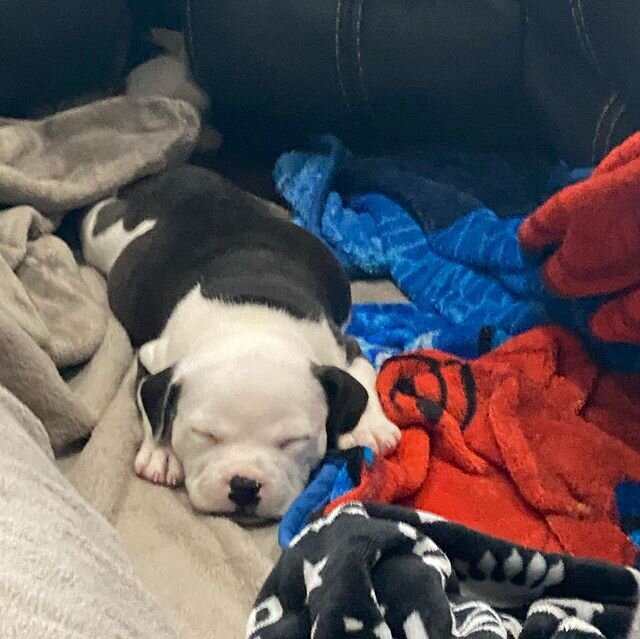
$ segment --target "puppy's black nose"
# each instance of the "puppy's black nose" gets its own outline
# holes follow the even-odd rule
[[[230,488],[230,492],[228,498],[237,505],[241,507],[254,506],[258,504],[260,500],[259,493],[261,484],[254,480],[240,476],[233,476],[229,482]]]

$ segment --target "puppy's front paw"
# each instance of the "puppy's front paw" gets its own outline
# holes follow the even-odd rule
[[[174,488],[182,484],[184,480],[184,474],[181,462],[179,461],[171,447],[161,446],[157,446],[153,444],[144,443],[137,454],[134,465],[136,474],[140,477],[153,483]]]
[[[338,441],[339,448],[346,449],[358,446],[366,446],[372,449],[375,454],[386,455],[390,454],[396,447],[401,437],[401,432],[399,428],[385,417],[384,414],[368,414],[365,412],[357,426],[352,431],[341,436]]]

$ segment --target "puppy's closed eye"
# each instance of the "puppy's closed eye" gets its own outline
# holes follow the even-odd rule
[[[193,433],[195,433],[202,438],[207,440],[212,444],[222,444],[222,439],[218,437],[207,431],[196,429],[194,429]]]
[[[310,441],[311,437],[309,436],[300,437],[290,438],[284,439],[278,442],[277,446],[282,450],[292,447],[297,444],[301,444]]]

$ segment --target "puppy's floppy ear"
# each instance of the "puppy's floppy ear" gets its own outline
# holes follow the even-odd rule
[[[367,405],[368,399],[368,393],[362,384],[346,371],[334,366],[317,366],[313,365],[313,372],[323,387],[328,405],[328,415],[326,424],[327,432],[327,449],[336,449],[339,436],[352,430],[357,424]]]
[[[158,373],[143,377],[138,386],[137,395],[137,402],[140,412],[151,428],[154,438],[157,442],[164,441],[170,441],[171,435],[171,427],[176,414],[181,385],[172,383],[174,371],[172,366]]]

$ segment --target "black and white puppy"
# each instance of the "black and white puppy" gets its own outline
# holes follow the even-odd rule
[[[108,276],[108,302],[139,350],[139,362],[147,374],[138,387],[138,400],[145,423],[145,438],[135,461],[136,472],[145,479],[173,487],[185,482],[192,505],[199,511],[243,515],[264,519],[281,517],[304,485],[328,447],[366,445],[383,454],[393,450],[400,437],[399,429],[384,416],[375,388],[376,371],[341,330],[349,318],[351,302],[349,281],[335,257],[316,237],[287,220],[276,218],[268,205],[205,169],[186,166],[149,178],[94,206],[83,220],[81,236],[85,259]]]

